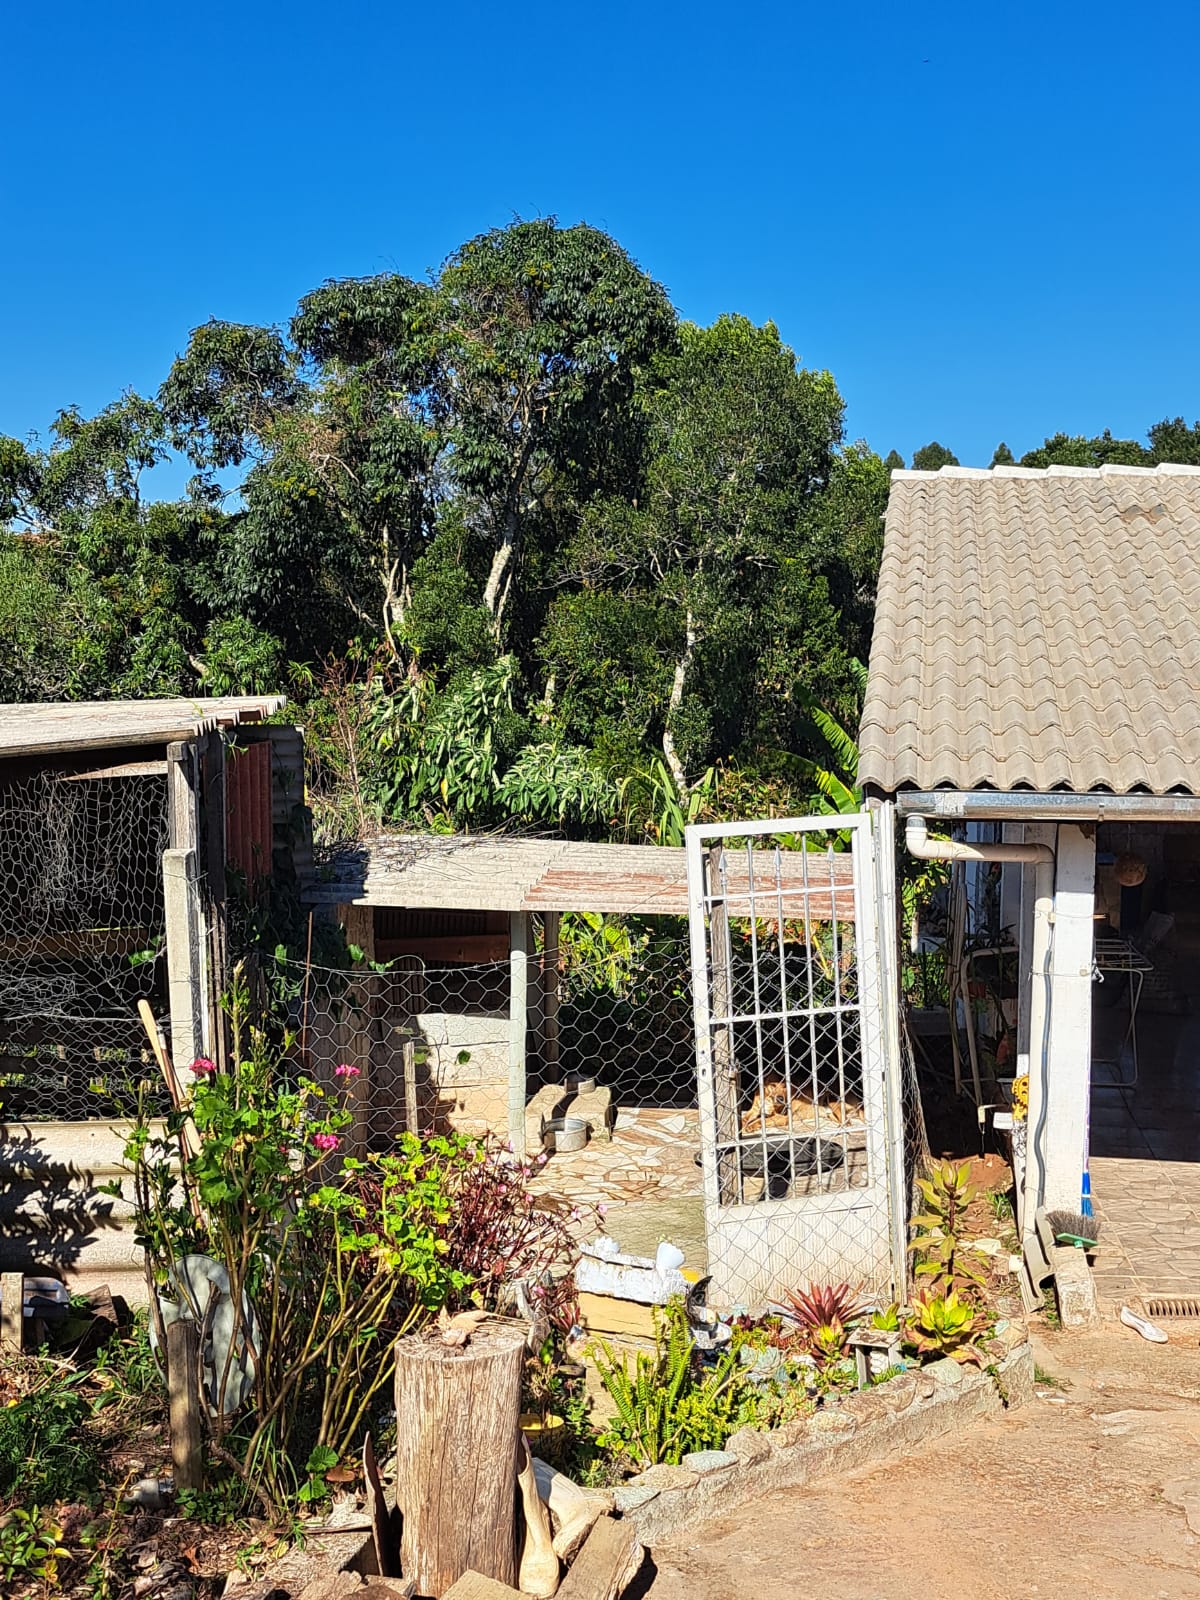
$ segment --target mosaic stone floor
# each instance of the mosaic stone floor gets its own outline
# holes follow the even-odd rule
[[[1136,1084],[1121,1088],[1114,1080],[1132,1077],[1132,1063],[1127,1053],[1119,1071],[1098,1064],[1094,1071],[1091,1116],[1091,1178],[1096,1210],[1103,1223],[1101,1246],[1093,1264],[1098,1293],[1110,1306],[1153,1295],[1200,1295],[1200,1017],[1143,1014],[1139,1021],[1139,1070]],[[1108,1018],[1101,1013],[1096,1018],[1097,1055],[1103,1055]]]
[[[532,1189],[580,1207],[605,1206],[603,1227],[629,1253],[652,1256],[660,1240],[669,1239],[684,1251],[687,1266],[703,1273],[706,1261],[701,1174],[694,1158],[699,1149],[699,1119],[697,1110],[620,1109],[611,1142],[595,1136],[581,1152],[551,1155]]]

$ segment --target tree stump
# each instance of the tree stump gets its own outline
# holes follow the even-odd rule
[[[515,1587],[517,1578],[515,1494],[519,1438],[520,1393],[525,1350],[523,1330],[487,1322],[474,1331],[465,1347],[446,1346],[436,1331],[404,1338],[396,1346],[397,1503],[402,1515],[401,1568],[405,1579],[415,1579],[418,1594],[439,1599],[468,1569]]]

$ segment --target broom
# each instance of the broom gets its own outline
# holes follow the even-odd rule
[[[1096,1248],[1099,1242],[1100,1228],[1099,1220],[1083,1211],[1053,1210],[1045,1215],[1056,1243],[1088,1250]]]

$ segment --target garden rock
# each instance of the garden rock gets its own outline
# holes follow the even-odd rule
[[[923,1370],[924,1375],[941,1385],[956,1386],[962,1383],[964,1378],[964,1367],[949,1356],[927,1365]]]
[[[776,1452],[788,1450],[808,1437],[810,1418],[797,1418],[778,1426],[767,1435],[771,1449]]]
[[[905,1374],[891,1380],[879,1389],[878,1398],[887,1411],[894,1414],[907,1409],[917,1397],[920,1385],[916,1374]]]
[[[755,1428],[747,1426],[740,1429],[727,1440],[725,1450],[743,1464],[752,1464],[768,1457],[771,1451],[771,1445],[767,1436]]]
[[[872,1421],[889,1414],[889,1408],[885,1405],[880,1392],[873,1390],[864,1390],[848,1397],[844,1404],[857,1423],[861,1424]]]
[[[689,1453],[683,1456],[681,1465],[688,1470],[702,1476],[732,1468],[738,1464],[738,1457],[726,1450],[711,1449]]]
[[[627,1481],[630,1486],[650,1487],[659,1492],[671,1490],[681,1490],[690,1488],[698,1482],[697,1474],[683,1467],[660,1463],[649,1468]]]
[[[822,1436],[850,1434],[857,1425],[855,1417],[841,1408],[817,1410],[808,1421],[809,1432]]]
[[[617,1512],[624,1514],[645,1505],[659,1495],[659,1489],[646,1484],[639,1484],[632,1482],[616,1487],[613,1493],[614,1507]]]
[[[1001,1344],[1006,1351],[1013,1349],[1027,1342],[1028,1330],[1023,1322],[1005,1319],[997,1322],[992,1330],[992,1338]]]

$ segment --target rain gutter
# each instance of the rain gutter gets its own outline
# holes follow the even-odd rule
[[[901,817],[920,816],[950,820],[1078,822],[1099,822],[1109,820],[1132,822],[1200,821],[1200,795],[1184,794],[1164,795],[1018,791],[945,789],[926,792],[899,792],[894,799]]]

